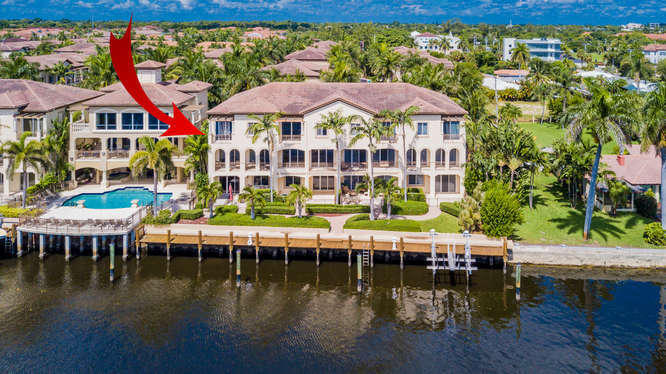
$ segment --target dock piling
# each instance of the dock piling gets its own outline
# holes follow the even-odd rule
[[[373,268],[374,266],[374,253],[375,247],[374,236],[370,236],[370,267]]]
[[[123,252],[122,259],[125,263],[126,262],[129,254],[129,236],[126,232],[122,237]]]
[[[502,237],[503,253],[503,274],[506,274],[506,266],[508,259],[507,239],[506,237]]]
[[[284,249],[285,257],[284,255],[285,265],[288,265],[289,261],[288,256],[289,244],[288,233],[285,233],[284,236]]]
[[[79,238],[79,247],[78,251],[79,255],[81,255],[83,251],[84,245],[84,236],[81,235]]]
[[[363,272],[362,265],[362,256],[361,254],[357,254],[357,291],[360,292],[362,291],[362,270]]]
[[[68,262],[70,261],[71,255],[71,238],[68,234],[66,237],[65,235],[65,261]]]
[[[200,229],[198,232],[197,245],[198,261],[199,263],[202,262],[202,232]]]
[[[110,282],[113,283],[114,281],[115,259],[115,244],[114,240],[111,240],[109,246],[110,269]]]
[[[136,255],[136,259],[140,261],[141,246],[139,233],[139,229],[138,226],[135,230],[134,239],[135,237]]]
[[[404,269],[404,238],[402,237],[400,237],[400,243],[399,247],[400,251],[400,268],[401,270]]]
[[[240,287],[241,283],[241,250],[237,248],[236,253],[236,281],[237,287]]]
[[[320,265],[320,249],[321,245],[320,238],[320,234],[317,234],[316,239],[316,266],[319,267]]]
[[[171,257],[170,254],[171,236],[171,230],[167,230],[166,249],[166,257],[167,261],[170,261]]]
[[[255,247],[255,251],[256,263],[258,264],[260,261],[259,252],[260,248],[259,237],[259,232],[256,232],[255,235],[255,244],[254,242]]]
[[[16,234],[17,250],[17,257],[22,257],[23,253],[23,249],[22,244],[23,240],[21,231],[16,230],[17,236]]]
[[[516,301],[520,301],[520,297],[521,277],[521,265],[519,262],[516,266],[516,276],[515,274],[516,282]]]
[[[348,237],[348,267],[351,267],[352,265],[352,259],[351,261],[352,253],[352,237],[350,234]]]
[[[97,236],[93,236],[92,239],[92,259],[93,261],[97,261],[99,259],[98,252],[98,238]]]
[[[229,232],[229,247],[228,245],[229,253],[229,262],[232,263],[233,261],[233,257],[234,241],[234,237],[233,232]]]
[[[45,235],[43,234],[39,234],[39,259],[42,260],[44,259],[45,255]]]

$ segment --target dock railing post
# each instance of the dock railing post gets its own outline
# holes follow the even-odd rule
[[[255,241],[254,243],[255,247],[255,251],[256,263],[258,264],[260,261],[259,253],[260,249],[260,242],[259,232],[256,232],[255,235]]]
[[[362,270],[363,272],[362,265],[362,258],[361,254],[357,254],[357,291],[360,292],[362,291]]]
[[[198,234],[197,250],[198,256],[198,262],[202,262],[202,231],[200,230],[199,229]]]
[[[170,253],[171,237],[171,229],[167,230],[166,247],[166,255],[167,261],[170,261],[171,257]]]
[[[233,261],[234,240],[234,237],[233,232],[229,232],[229,246],[228,244],[229,252],[229,262],[232,263]]]
[[[320,265],[320,234],[317,234],[316,239],[316,266],[319,267]]]
[[[400,253],[400,268],[401,270],[404,269],[404,238],[402,237],[400,237],[400,247],[399,245]]]
[[[288,233],[285,233],[284,236],[284,249],[285,257],[284,255],[285,265],[288,265],[289,261],[288,257],[289,243]]]
[[[348,267],[351,267],[352,265],[352,259],[351,261],[352,255],[352,247],[353,249],[352,237],[350,234],[348,237]]]

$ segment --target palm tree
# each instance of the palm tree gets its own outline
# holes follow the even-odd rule
[[[452,47],[451,46],[448,39],[446,37],[442,37],[441,39],[436,40],[435,46],[439,47],[440,51],[444,51],[444,53],[448,54],[448,50]]]
[[[0,61],[0,78],[11,79],[19,79],[38,80],[39,71],[36,65],[30,63],[21,55],[15,55],[11,58]]]
[[[335,186],[336,204],[340,204],[341,194],[339,190],[341,183],[341,166],[343,157],[345,134],[345,127],[353,121],[353,116],[343,116],[339,110],[337,111],[328,113],[322,116],[321,122],[317,123],[315,128],[333,132],[334,136],[331,140],[335,144],[338,155],[338,161],[336,167],[337,177]]]
[[[56,79],[56,83],[61,84],[65,84],[66,82],[66,77],[71,74],[70,73],[70,67],[62,62],[59,62],[56,64],[48,70],[49,74],[55,77]]]
[[[522,43],[517,43],[515,47],[512,50],[511,61],[517,64],[520,68],[525,69],[530,58],[529,50],[526,44]]]
[[[597,149],[591,174],[590,181],[583,234],[584,240],[588,239],[590,226],[595,202],[596,185],[602,148],[604,144],[613,140],[620,146],[620,152],[623,152],[627,137],[635,121],[635,117],[639,110],[637,107],[635,98],[630,94],[623,92],[613,94],[604,86],[588,80],[586,84],[592,95],[591,99],[572,108],[566,119],[569,126],[569,131],[572,139],[579,140],[584,131],[590,132],[597,144]]]
[[[649,77],[651,72],[650,68],[649,63],[645,56],[642,52],[640,48],[636,48],[625,58],[624,62],[628,67],[628,74],[634,77],[637,89],[640,93],[640,83],[641,79],[645,79]]]
[[[406,132],[407,127],[414,131],[414,125],[412,121],[412,115],[416,114],[421,108],[412,105],[403,111],[398,110],[392,111],[382,111],[379,115],[391,120],[391,127],[390,132],[393,132],[396,127],[400,129],[400,134],[402,141],[402,161],[403,159],[402,168],[402,187],[404,191],[404,201],[407,202],[407,179]]]
[[[175,146],[167,139],[161,139],[157,141],[149,137],[143,137],[138,139],[139,144],[144,146],[145,150],[138,150],[131,158],[129,162],[129,166],[134,176],[138,176],[148,169],[153,171],[154,190],[153,193],[153,214],[156,216],[158,212],[157,200],[158,192],[158,177],[163,178],[165,175],[173,166],[171,159]]]
[[[13,176],[16,170],[22,167],[23,178],[22,193],[22,207],[26,207],[26,202],[28,182],[28,176],[27,169],[29,165],[36,171],[47,167],[48,161],[42,143],[36,140],[31,140],[26,143],[26,139],[33,134],[26,130],[17,141],[9,141],[4,144],[2,148],[2,152],[5,156],[9,163],[8,173],[10,178]]]
[[[531,71],[529,80],[533,84],[535,93],[539,98],[542,104],[542,112],[540,122],[542,126],[545,117],[546,99],[550,91],[550,80],[547,75],[549,72],[549,65],[545,62],[539,59],[535,59],[530,62]]]
[[[51,126],[44,140],[44,147],[49,155],[49,160],[55,174],[61,183],[65,180],[67,172],[73,168],[68,161],[68,148],[70,136],[69,117],[66,116],[59,120],[55,120],[51,121]]]
[[[194,175],[202,173],[207,173],[208,155],[208,151],[210,147],[208,143],[208,131],[209,127],[208,120],[204,120],[201,127],[201,131],[206,135],[192,135],[185,138],[184,145],[184,152],[189,155],[189,156],[185,162],[185,171],[190,173],[192,181],[194,179]]]
[[[88,70],[86,77],[82,83],[83,88],[98,89],[107,86],[118,80],[114,70],[110,54],[107,50],[97,47],[97,54],[89,56],[84,64],[87,66]]]
[[[352,138],[349,145],[352,146],[362,139],[367,139],[369,144],[368,147],[369,153],[368,162],[370,185],[369,198],[370,196],[370,220],[374,220],[374,205],[375,189],[373,166],[373,157],[376,150],[376,144],[387,131],[387,127],[383,125],[380,121],[375,118],[366,119],[358,116],[354,117],[359,121],[359,125],[355,129],[356,133]]]
[[[645,151],[649,145],[654,145],[661,158],[661,184],[660,197],[662,210],[661,219],[662,228],[666,228],[666,215],[664,212],[666,205],[666,83],[661,82],[656,89],[647,95],[643,111],[645,119],[641,132],[642,145]]]
[[[251,123],[247,128],[246,135],[251,137],[253,145],[260,137],[264,137],[264,142],[269,146],[270,170],[269,185],[270,191],[270,201],[273,202],[273,189],[274,165],[276,161],[274,158],[275,149],[281,130],[277,120],[282,117],[283,113],[278,113],[266,114],[260,117],[256,115],[249,115],[248,117],[256,122]]]
[[[376,76],[378,80],[388,82],[399,80],[400,76],[400,70],[399,72],[400,63],[403,57],[385,43],[381,43],[376,49],[374,55],[372,56],[371,63],[372,73]]]
[[[225,192],[225,189],[219,181],[216,181],[211,183],[200,186],[196,191],[198,200],[201,202],[204,208],[209,208],[209,218],[212,218],[214,214],[213,205],[217,198]]]
[[[289,186],[292,188],[287,197],[287,201],[291,204],[294,204],[299,218],[303,217],[302,216],[302,209],[308,199],[312,198],[312,191],[303,185],[293,184]]]
[[[250,205],[251,213],[251,219],[254,220],[255,218],[255,206],[263,206],[265,203],[265,198],[264,194],[260,191],[250,186],[246,186],[243,190],[239,195],[239,201],[247,203]]]
[[[401,190],[397,185],[397,181],[394,176],[385,183],[380,186],[380,192],[383,196],[387,211],[387,219],[390,220],[391,218],[391,204],[395,199],[399,199],[400,194]]]

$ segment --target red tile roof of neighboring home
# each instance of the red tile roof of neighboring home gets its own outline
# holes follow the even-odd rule
[[[305,62],[300,60],[288,60],[278,64],[265,66],[261,69],[264,70],[269,71],[273,69],[277,70],[281,76],[288,75],[296,75],[300,71],[305,77],[312,78],[319,77],[319,72],[313,70],[309,68]]]
[[[80,54],[74,53],[54,53],[56,54],[41,55],[29,56],[25,56],[25,59],[30,63],[34,63],[38,64],[41,70],[49,69],[53,67],[60,62],[65,63],[69,63],[73,67],[82,67],[85,57]]]
[[[226,48],[210,49],[205,52],[204,51],[204,56],[209,59],[217,59],[219,58],[226,53],[228,53],[232,52],[232,48],[230,47],[224,47]]]
[[[149,99],[157,106],[171,106],[173,101],[177,106],[183,104],[194,97],[176,89],[167,84],[151,83],[143,83],[141,84]],[[120,83],[103,88],[102,91],[109,92],[104,95],[85,102],[84,104],[93,107],[98,107],[111,106],[109,107],[125,106],[129,107],[138,106],[136,102]],[[108,90],[113,87],[113,90]]]
[[[653,147],[645,153],[640,153],[640,146],[629,146],[628,149],[631,154],[620,156],[624,158],[624,165],[620,165],[617,155],[603,155],[601,161],[605,164],[607,168],[615,173],[615,177],[625,181],[633,185],[659,185],[661,182],[661,159],[656,153]]]
[[[337,42],[329,40],[325,40],[323,41],[318,41],[314,43],[313,43],[312,47],[322,50],[326,52],[330,51],[330,50],[333,46],[337,45]]]
[[[643,51],[650,52],[662,51],[666,51],[666,44],[649,44],[643,48]]]
[[[394,47],[394,51],[402,55],[407,56],[410,54],[415,54],[422,58],[428,60],[432,64],[436,64],[434,65],[440,64],[445,66],[445,67],[453,70],[454,64],[447,59],[443,58],[438,58],[429,54],[427,51],[419,50],[415,48],[410,48],[403,46]]]
[[[165,68],[166,64],[159,62],[151,60],[147,60],[145,61],[135,65],[135,68],[151,70],[155,70]]]
[[[338,83],[316,82],[273,82],[235,95],[228,99],[209,111],[211,115],[256,114],[282,112],[288,115],[302,115],[334,102],[342,101],[373,114],[377,114],[383,110],[403,110],[412,105],[418,105],[421,109],[418,114],[434,114],[454,116],[461,116],[467,114],[465,110],[444,94],[406,83]]]
[[[326,55],[327,53],[326,51],[320,48],[309,47],[305,49],[293,52],[285,56],[285,60],[289,60],[293,59],[302,60],[327,61],[329,60]]]
[[[12,42],[0,41],[0,51],[12,52],[16,51],[20,51],[24,49],[29,50],[35,49],[37,46],[46,41],[18,41]]]
[[[102,95],[100,92],[69,86],[50,84],[28,80],[0,79],[0,108],[10,109],[15,108],[21,108],[25,112],[38,112],[42,113],[83,101]]]
[[[512,69],[500,69],[494,71],[494,74],[498,76],[519,77],[524,77],[530,74],[528,70]]]
[[[425,33],[423,33],[416,36],[418,37],[437,37],[439,36],[434,34],[427,32]]]
[[[181,92],[190,93],[194,93],[203,91],[208,89],[212,87],[212,84],[196,80],[183,84],[172,84],[171,86]]]
[[[663,34],[645,34],[645,36],[649,39],[659,41],[666,41],[666,33],[661,33]]]
[[[56,49],[54,52],[59,53],[81,53],[87,55],[93,55],[97,54],[97,45],[86,41],[87,42],[79,42],[72,45],[67,46]]]

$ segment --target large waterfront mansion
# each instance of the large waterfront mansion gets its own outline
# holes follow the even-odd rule
[[[353,190],[368,172],[368,160],[372,157],[375,177],[384,178],[396,177],[402,186],[402,165],[406,164],[408,171],[407,186],[422,188],[430,202],[459,200],[463,196],[464,162],[466,155],[463,117],[467,112],[445,95],[407,83],[364,83],[274,82],[235,95],[209,111],[208,115],[211,123],[209,161],[209,176],[238,192],[246,186],[269,188],[270,162],[276,159],[274,188],[281,193],[287,193],[291,184],[302,184],[313,190],[316,199],[334,202],[335,183],[341,183],[343,190]],[[351,123],[345,131],[345,145],[342,160],[338,157],[333,140],[334,134],[315,128],[325,114],[337,111],[346,116],[355,115],[366,119],[378,116],[382,110],[404,110],[413,105],[420,109],[412,118],[415,130],[407,129],[407,161],[401,158],[401,138],[397,135],[384,137],[377,145],[374,155],[369,154],[367,138],[349,146],[355,124]],[[282,112],[278,123],[281,130],[274,157],[270,157],[268,145],[260,138],[255,144],[246,131],[253,120],[248,116]],[[339,161],[342,172],[342,181],[336,181],[336,172]]]

